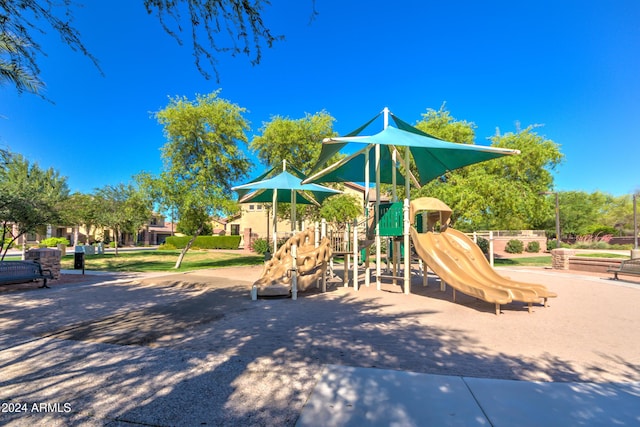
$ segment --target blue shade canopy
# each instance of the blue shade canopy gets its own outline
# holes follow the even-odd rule
[[[304,182],[315,182],[319,183],[332,182],[351,182],[362,183],[366,182],[366,156],[368,153],[369,159],[369,182],[376,182],[375,169],[375,145],[371,144],[344,158],[330,166],[328,170],[324,170],[318,173],[310,175]],[[382,149],[380,157],[380,182],[389,184],[393,183],[393,168],[395,167],[397,171],[396,176],[396,183],[403,186],[405,181],[400,171],[398,161],[394,164],[390,149]]]
[[[294,175],[301,179],[305,177],[301,171],[294,167],[290,165],[286,165],[286,162],[283,162],[283,167],[275,166],[253,180],[246,184],[232,188],[238,193],[240,200],[247,194],[256,190],[248,188],[245,189],[246,185],[256,183],[256,182],[265,180],[276,175],[278,171],[287,170]]]
[[[291,218],[292,232],[296,227],[296,207],[298,203],[319,205],[324,199],[341,191],[316,184],[302,184],[303,174],[297,169],[289,167],[294,174],[287,172],[286,161],[283,161],[283,171],[270,178],[265,178],[275,172],[275,167],[260,177],[265,179],[255,180],[246,184],[231,188],[239,193],[239,203],[255,202],[260,203],[273,203],[273,254],[277,249],[277,202],[291,203]]]
[[[388,126],[383,130],[373,135],[365,136],[352,135],[355,131],[348,136],[328,138],[323,141],[323,146],[318,162],[313,170],[318,172],[313,173],[305,182],[329,182],[333,179],[341,178],[334,172],[338,168],[345,168],[361,166],[360,160],[349,160],[355,163],[340,161],[333,165],[320,170],[323,164],[336,153],[351,144],[381,145],[381,182],[389,182],[388,178],[382,178],[382,170],[386,168],[383,164],[382,158],[397,147],[408,147],[416,165],[419,183],[423,185],[447,172],[469,165],[508,155],[518,154],[519,150],[514,150],[485,146],[447,142],[425,133],[390,114],[395,123],[399,127]]]
[[[263,202],[267,203],[272,201],[274,191],[277,191],[276,197],[278,202],[289,203],[293,202],[291,194],[295,194],[296,203],[311,204],[319,205],[325,198],[335,194],[341,193],[341,191],[316,184],[301,184],[302,179],[286,171],[284,171],[274,177],[233,187],[234,191],[243,192],[250,189],[251,192],[243,194],[239,200],[240,203],[255,202]]]

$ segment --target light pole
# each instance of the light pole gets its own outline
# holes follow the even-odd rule
[[[640,258],[640,251],[638,248],[638,235],[637,212],[637,198],[639,193],[637,192],[633,194],[633,204],[634,226],[634,248],[631,252],[631,258]]]
[[[559,203],[559,193],[557,192],[545,191],[547,192],[542,192],[539,194],[548,195],[555,194],[555,217],[556,235],[556,239],[558,247],[559,249],[560,245],[560,226]]]

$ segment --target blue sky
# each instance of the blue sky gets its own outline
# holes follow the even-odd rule
[[[19,96],[11,86],[0,87],[0,146],[22,154],[42,167],[53,167],[67,177],[71,191],[91,192],[98,187],[127,181],[139,171],[160,172],[160,148],[164,142],[162,129],[150,115],[167,105],[168,96],[193,96],[223,89],[220,96],[246,108],[253,134],[275,114],[296,119],[324,109],[337,119],[335,130],[344,135],[387,107],[406,122],[415,123],[428,108],[437,109],[444,103],[455,118],[476,123],[476,144],[486,144],[498,127],[502,133],[539,123],[538,133],[558,143],[566,159],[555,175],[556,190],[602,191],[621,196],[640,188],[640,132],[640,3],[634,0],[505,2],[501,1],[460,1],[450,2],[421,0],[398,2],[316,0],[315,7],[319,14],[311,23],[312,0],[275,1],[264,13],[265,25],[287,39],[264,51],[261,65],[251,66],[247,58],[219,55],[220,82],[204,79],[196,69],[188,42],[182,48],[162,30],[157,19],[145,13],[142,0],[116,0],[109,2],[89,2],[75,13],[75,22],[88,49],[98,58],[105,75],[101,75],[88,58],[70,50],[52,30],[40,39],[47,56],[39,59],[47,95],[55,105],[29,93]],[[263,166],[257,164],[249,177],[256,176]]]

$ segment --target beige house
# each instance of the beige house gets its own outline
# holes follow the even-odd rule
[[[80,243],[84,244],[98,242],[112,241],[114,237],[114,233],[110,229],[101,227],[92,227],[88,229],[84,226],[77,226],[73,227],[63,226],[48,226],[39,233],[27,233],[19,238],[17,244],[21,245],[26,244],[30,246],[35,246],[42,240],[51,237],[65,238],[69,241],[71,246]],[[123,233],[120,243],[126,245],[140,244],[147,245],[158,245],[164,243],[165,239],[170,236],[175,234],[175,226],[171,222],[167,222],[165,216],[158,214],[154,214],[146,225],[140,230],[136,236],[129,233]]]
[[[225,233],[232,235],[240,235],[242,238],[240,246],[244,247],[245,238],[250,236],[250,239],[271,237],[272,227],[272,211],[266,205],[259,203],[243,203],[239,212],[231,217],[227,218]],[[342,192],[345,194],[354,196],[360,200],[363,200],[365,187],[354,183],[348,182],[343,184]],[[292,228],[290,220],[286,219],[278,220],[277,227],[278,237],[290,237]],[[375,203],[375,192],[372,188],[370,192],[370,203]],[[303,221],[303,228],[307,228],[314,225],[307,221]],[[390,200],[387,196],[382,196],[380,202],[386,202]]]

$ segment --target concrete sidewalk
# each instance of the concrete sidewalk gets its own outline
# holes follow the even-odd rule
[[[327,365],[296,425],[300,427],[323,426],[327,427],[350,426],[535,426],[640,426],[640,383],[605,384],[587,383],[554,383],[488,379],[426,374],[390,370]]]

